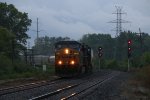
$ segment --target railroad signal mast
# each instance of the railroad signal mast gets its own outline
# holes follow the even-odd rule
[[[131,39],[128,39],[128,72],[130,69],[130,63],[131,51],[131,43],[132,43]]]
[[[103,54],[103,50],[101,46],[99,48],[98,46],[98,51],[99,63],[99,71],[100,69],[100,61]]]
[[[131,40],[129,38],[128,43],[128,58],[132,57],[131,56]]]
[[[102,56],[102,52],[103,54],[102,49],[102,47],[99,47],[98,50],[98,55],[100,59]]]

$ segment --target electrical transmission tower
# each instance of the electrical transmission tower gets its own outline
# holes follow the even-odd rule
[[[114,6],[116,7],[116,12],[115,12],[111,14],[116,14],[117,15],[117,19],[109,22],[112,23],[116,23],[116,30],[115,28],[116,33],[116,37],[118,37],[118,36],[122,31],[122,23],[129,23],[129,21],[126,21],[122,19],[122,14],[127,14],[124,12],[122,12],[122,7],[118,6]]]
[[[122,7],[118,6],[114,6],[116,7],[116,12],[115,12],[111,14],[116,14],[117,15],[117,19],[109,22],[110,23],[116,23],[116,28],[115,29],[116,33],[115,37],[117,37],[121,34],[122,30],[122,23],[129,23],[129,21],[126,21],[122,19],[122,15],[125,14],[126,14],[126,13],[122,11]],[[116,38],[114,46],[114,59],[120,59],[119,56],[120,58],[119,53],[120,51],[118,49],[118,39]]]

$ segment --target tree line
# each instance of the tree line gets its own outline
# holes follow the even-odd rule
[[[9,57],[7,58],[12,58],[12,63],[14,59],[15,60],[19,55],[19,52],[23,50],[24,48],[25,50],[26,39],[30,38],[29,37],[26,32],[28,31],[29,27],[30,26],[32,21],[28,18],[28,14],[24,12],[25,13],[23,13],[19,11],[14,7],[15,6],[11,4],[7,5],[7,3],[0,3],[0,30],[1,34],[0,34],[1,39],[0,46],[1,46],[0,55],[3,55]]]
[[[0,3],[0,79],[4,76],[8,75],[9,73],[10,77],[11,77],[14,72],[22,73],[23,72],[28,71],[28,69],[29,67],[22,63],[21,64],[20,57],[20,53],[21,53],[26,49],[25,44],[26,46],[26,41],[29,37],[26,32],[28,31],[29,27],[30,26],[32,21],[28,18],[28,14],[27,13],[18,11],[18,10],[13,4],[9,4],[1,2]]]
[[[102,59],[104,68],[106,66],[105,62],[115,63],[116,64],[116,62],[120,63],[124,62],[122,65],[127,65],[126,61],[127,63],[128,55],[128,41],[130,38],[131,42],[131,62],[133,66],[138,66],[136,67],[142,66],[144,62],[142,61],[139,62],[138,60],[142,59],[141,57],[148,55],[147,54],[149,55],[147,59],[150,59],[149,51],[150,51],[150,35],[147,33],[142,33],[142,35],[140,38],[139,33],[129,31],[125,32],[122,32],[118,37],[114,37],[114,38],[109,34],[95,33],[87,34],[83,35],[81,39],[77,41],[89,45],[93,50],[94,51],[95,63],[98,64],[98,47],[101,46],[103,50],[103,54],[101,59]],[[34,51],[35,49],[36,54],[49,55],[54,55],[54,44],[59,41],[64,40],[66,39],[62,37],[50,37],[46,36],[44,37],[40,37],[33,47]],[[147,63],[150,63],[150,61],[148,60]],[[120,66],[119,65],[115,65],[118,66]]]

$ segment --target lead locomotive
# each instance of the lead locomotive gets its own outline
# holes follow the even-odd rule
[[[92,51],[90,47],[84,44],[82,44],[76,41],[60,41],[55,44],[55,71],[56,75],[60,76],[61,77],[67,77],[79,75],[82,73],[87,73],[92,72],[92,64],[91,62],[92,58],[93,54],[92,56]]]

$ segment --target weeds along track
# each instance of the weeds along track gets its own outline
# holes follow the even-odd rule
[[[74,99],[76,98],[77,100],[77,96],[91,89],[92,88],[97,86],[98,85],[103,84],[114,77],[120,73],[114,72],[110,72],[112,73],[106,73],[102,76],[98,77],[92,76],[88,77],[84,80],[79,82],[80,81],[76,81],[76,82],[72,84],[62,88],[58,88],[57,90],[50,92],[34,97],[28,100],[37,100],[42,99],[47,100],[45,99],[50,100],[61,100]]]

